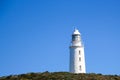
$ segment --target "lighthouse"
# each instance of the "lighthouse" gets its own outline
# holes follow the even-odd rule
[[[69,48],[70,48],[70,72],[73,73],[86,73],[85,62],[84,48],[84,45],[83,45],[80,32],[79,33],[78,29],[75,29],[72,35],[72,39],[71,44]]]

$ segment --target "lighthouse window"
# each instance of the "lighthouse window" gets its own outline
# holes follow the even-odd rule
[[[79,67],[80,72],[82,69],[81,68],[81,64]]]
[[[81,61],[81,57],[79,57],[79,61]]]
[[[79,54],[80,56],[81,52],[79,49]]]
[[[72,41],[75,41],[76,37],[75,35],[72,35]]]
[[[77,35],[72,35],[72,41],[78,41],[79,40],[79,36]]]

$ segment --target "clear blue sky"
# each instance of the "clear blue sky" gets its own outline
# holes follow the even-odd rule
[[[79,30],[81,32],[83,41],[85,46],[85,51],[86,63],[87,73],[91,73],[92,72],[96,73],[109,74],[120,74],[120,0],[0,0],[0,76],[14,74],[19,74],[31,72],[41,72],[48,71],[52,72],[59,71],[68,71],[69,69],[69,47],[71,39],[71,35],[73,31],[74,26],[76,26]]]

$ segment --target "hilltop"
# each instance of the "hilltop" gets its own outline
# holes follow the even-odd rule
[[[12,75],[0,77],[0,80],[120,80],[120,76],[116,75],[105,75],[92,73],[82,74],[75,74],[67,72],[51,72],[53,73],[48,72],[44,72],[42,73],[31,73],[16,75]]]

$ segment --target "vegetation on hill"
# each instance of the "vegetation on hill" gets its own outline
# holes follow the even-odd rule
[[[42,73],[30,73],[17,75],[13,75],[0,77],[0,80],[120,80],[120,76],[116,75],[105,75],[92,73],[86,74],[75,74],[67,72],[54,72],[52,73],[48,72],[44,72]]]

